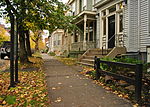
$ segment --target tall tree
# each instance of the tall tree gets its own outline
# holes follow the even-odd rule
[[[28,56],[32,56],[31,48],[30,43],[30,31],[28,30],[25,31],[26,37],[26,46],[27,54]]]
[[[43,32],[39,30],[37,31],[35,31],[33,36],[31,38],[33,42],[34,40],[35,44],[35,52],[38,52],[39,50],[39,42],[42,38],[42,34]]]
[[[65,16],[65,12],[68,11],[68,7],[63,4],[64,3],[57,1],[59,0],[1,0],[0,3],[5,4],[3,5],[9,4],[9,7],[6,8],[6,11],[11,10],[14,14],[17,19],[19,35],[20,47],[20,59],[21,63],[25,63],[29,61],[28,60],[25,42],[25,31],[28,30],[37,31],[45,29],[49,30],[51,32],[59,28],[66,29],[74,28],[74,25],[71,24],[71,22],[73,18],[68,16]]]
[[[7,35],[7,31],[2,27],[0,25],[0,46],[3,40],[4,41],[8,41],[9,40],[9,36]]]

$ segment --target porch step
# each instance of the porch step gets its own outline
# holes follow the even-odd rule
[[[82,59],[81,62],[85,63],[94,64],[94,59]]]
[[[78,62],[78,64],[85,65],[85,66],[94,67],[94,64],[85,63],[81,62]]]
[[[96,56],[100,58],[104,57],[106,55],[89,55],[82,57],[85,59],[94,59],[95,57]]]
[[[94,57],[96,56],[100,58],[107,57],[111,58],[115,58],[115,56],[119,54],[123,54],[126,53],[126,48],[124,47],[114,47],[113,49],[103,50],[103,53],[107,52],[107,54],[103,55],[102,54],[102,49],[90,49],[85,52],[80,58],[78,63],[84,65],[92,67],[94,66]]]

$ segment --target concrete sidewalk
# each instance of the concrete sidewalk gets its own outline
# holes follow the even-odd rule
[[[49,96],[51,103],[50,107],[132,107],[131,103],[128,101],[118,97],[118,96],[111,93],[112,92],[107,91],[101,87],[97,85],[92,83],[92,80],[87,78],[79,73],[78,71],[82,69],[78,66],[71,67],[63,64],[52,57],[49,56],[45,54],[43,54],[44,63],[45,73],[46,71],[46,76],[48,87]]]

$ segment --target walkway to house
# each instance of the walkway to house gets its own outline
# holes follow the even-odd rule
[[[50,107],[132,107],[132,106],[128,101],[118,97],[118,96],[111,93],[112,92],[107,91],[101,87],[93,83],[92,84],[92,80],[87,78],[79,73],[78,71],[82,69],[78,66],[69,66],[65,65],[58,61],[54,58],[45,54],[43,54],[44,63],[44,67],[46,72],[46,76],[48,87],[49,96],[51,103]]]

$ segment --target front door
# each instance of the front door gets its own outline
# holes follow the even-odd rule
[[[108,48],[114,48],[115,46],[115,15],[111,15],[113,16],[108,17]]]

